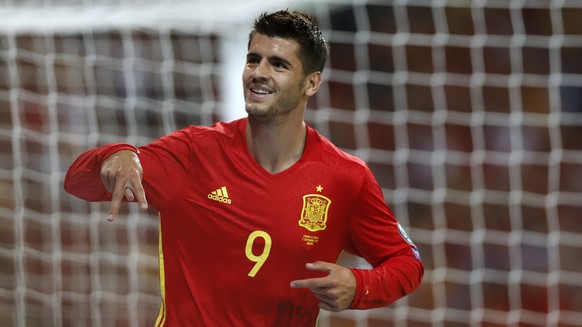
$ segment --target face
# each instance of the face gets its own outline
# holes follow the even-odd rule
[[[313,83],[311,79],[313,74],[306,76],[303,72],[303,66],[297,55],[299,48],[298,43],[291,39],[285,39],[276,37],[272,38],[261,34],[256,34],[250,44],[242,77],[246,110],[249,115],[264,121],[271,121],[276,118],[286,116],[290,113],[298,112],[302,115],[308,96],[312,95],[316,92],[312,89]]]

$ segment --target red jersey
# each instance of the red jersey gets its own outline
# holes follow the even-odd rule
[[[304,152],[300,160],[283,172],[271,174],[256,162],[247,148],[245,137],[246,118],[229,123],[218,123],[211,127],[190,126],[136,149],[129,145],[113,144],[91,150],[80,156],[70,168],[65,181],[65,188],[74,195],[90,201],[109,201],[111,197],[102,184],[99,175],[101,164],[108,155],[122,149],[133,149],[138,153],[143,169],[143,184],[148,201],[160,213],[160,267],[162,303],[156,326],[315,326],[319,312],[318,301],[309,289],[291,289],[290,281],[321,276],[321,272],[307,271],[305,263],[319,261],[335,262],[342,250],[361,256],[375,269],[352,269],[357,281],[357,292],[351,308],[362,309],[387,305],[412,291],[421,283],[423,267],[415,247],[402,230],[386,204],[382,192],[371,172],[362,160],[341,151],[313,129],[308,127]]]

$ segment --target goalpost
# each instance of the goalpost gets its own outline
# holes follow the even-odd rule
[[[155,212],[142,213],[134,205],[124,206],[121,216],[113,225],[105,220],[108,204],[88,204],[63,192],[63,176],[73,159],[88,148],[111,142],[143,144],[188,124],[208,125],[219,120],[230,120],[244,116],[240,78],[251,21],[261,11],[289,8],[311,11],[317,18],[333,49],[321,90],[310,103],[305,119],[340,147],[367,161],[383,189],[386,200],[419,248],[426,268],[424,283],[415,293],[385,308],[366,311],[322,312],[319,327],[430,326],[578,326],[582,320],[582,223],[582,3],[575,0],[450,0],[184,1],[30,0],[9,2],[0,9],[0,322],[13,326],[152,326],[160,303],[157,254],[158,218]],[[360,259],[347,256],[341,262],[363,265]]]

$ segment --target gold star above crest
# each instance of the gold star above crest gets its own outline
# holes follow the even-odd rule
[[[323,187],[320,185],[316,186],[317,193],[318,192],[322,192],[323,191]]]

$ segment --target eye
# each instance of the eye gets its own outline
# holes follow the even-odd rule
[[[282,57],[278,56],[273,56],[269,58],[269,62],[271,66],[275,69],[280,70],[289,70],[293,68],[293,65],[286,59]]]
[[[246,63],[249,64],[256,64],[260,62],[260,58],[258,56],[254,55],[247,55]]]
[[[272,66],[278,69],[287,69],[288,67],[284,62],[276,60],[275,60],[271,62]]]

